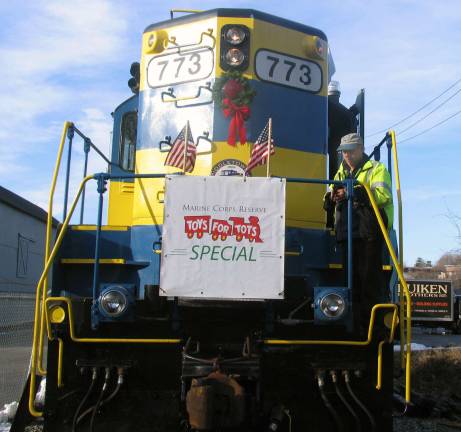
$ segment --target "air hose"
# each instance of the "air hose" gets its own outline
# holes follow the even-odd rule
[[[332,416],[339,432],[343,432],[344,429],[338,414],[327,397],[324,389],[325,385],[324,373],[320,372],[317,376],[318,387],[319,387],[320,394],[325,405],[328,410]]]
[[[106,366],[105,371],[105,375],[104,382],[99,395],[96,403],[93,409],[93,410],[90,422],[90,432],[94,432],[94,423],[97,413],[99,409],[105,392],[108,386],[110,378],[110,368]]]
[[[81,402],[80,403],[75,412],[72,425],[72,432],[76,432],[77,421],[81,410],[87,401],[95,385],[98,375],[98,370],[97,366],[92,368],[92,373],[91,382],[89,387]]]
[[[338,378],[336,373],[333,369],[330,373],[333,383],[334,384],[336,393],[342,402],[353,417],[355,421],[356,425],[356,432],[361,432],[361,426],[360,419],[357,414],[352,407],[348,402],[343,394],[340,389],[338,383]]]
[[[124,370],[123,368],[119,368],[117,372],[118,372],[118,376],[117,383],[115,388],[110,395],[101,402],[99,408],[105,405],[111,401],[118,393],[120,389],[120,388],[124,382]],[[78,418],[77,423],[78,424],[89,414],[93,412],[95,406],[93,405],[82,413]]]
[[[368,409],[365,406],[358,398],[353,391],[350,384],[350,376],[348,371],[343,371],[343,372],[345,383],[349,393],[356,403],[363,411],[369,419],[370,421],[371,426],[371,430],[372,432],[376,430],[376,424],[374,419],[372,415]]]

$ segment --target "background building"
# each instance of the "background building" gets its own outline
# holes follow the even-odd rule
[[[32,337],[36,285],[44,266],[44,257],[47,214],[44,210],[21,197],[0,186],[0,366],[0,408],[6,403],[19,399],[27,375]],[[59,222],[53,218],[53,239]]]

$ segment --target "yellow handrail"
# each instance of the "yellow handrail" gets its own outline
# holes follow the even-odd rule
[[[53,212],[53,200],[63,152],[65,146],[65,142],[68,130],[74,123],[67,121],[64,124],[59,147],[52,180],[49,197],[47,222],[45,246],[45,254],[44,263],[46,263],[49,257],[51,243]],[[45,278],[42,286],[37,289],[37,293],[36,295],[42,298],[42,303],[40,331],[40,341],[38,355],[38,373],[43,376],[46,375],[46,370],[43,366],[44,334],[45,317],[44,310],[44,302],[46,298],[47,288],[47,278]]]
[[[399,257],[399,262],[402,269],[403,267],[403,228],[402,205],[399,171],[397,151],[397,146],[395,133],[392,129],[389,133],[391,137],[393,158],[395,173],[395,182],[398,207],[398,222],[399,228],[398,235]],[[399,297],[400,295],[400,336],[401,358],[401,368],[405,368],[405,356],[404,343],[405,339],[404,328],[404,319],[405,303],[404,294],[400,288]]]
[[[395,174],[395,182],[398,204],[398,212],[399,234],[399,263],[403,269],[403,235],[402,206],[401,191],[399,171],[397,151],[397,145],[395,133],[392,129],[389,133],[391,137],[392,143],[393,160],[394,164]]]
[[[56,302],[62,302],[66,303],[69,317],[69,334],[72,341],[78,343],[129,343],[152,344],[177,344],[181,342],[181,339],[173,338],[164,339],[160,338],[87,338],[83,338],[76,336],[74,328],[75,329],[71,298],[65,297],[49,297],[46,301],[46,307],[49,303]],[[50,308],[47,308],[46,326],[47,324],[48,337],[52,340],[53,338],[51,328],[51,324],[48,313]]]
[[[407,324],[407,334],[406,347],[407,351],[406,356],[406,364],[405,371],[406,375],[405,398],[407,403],[410,403],[410,371],[411,363],[410,365],[411,355],[411,302],[409,290],[403,275],[403,271],[398,261],[394,250],[386,227],[384,223],[373,195],[368,185],[361,183],[361,185],[365,188],[379,224],[394,266],[397,272],[399,280],[407,302],[406,314]]]
[[[395,330],[397,323],[396,324],[397,316],[397,306],[394,311],[393,316],[390,335],[388,341],[384,340],[379,343],[378,350],[378,356],[377,375],[377,379],[376,390],[380,390],[382,386],[382,348],[384,343],[392,343],[394,339]]]
[[[365,346],[370,344],[372,340],[374,324],[375,324],[376,312],[379,309],[393,309],[396,316],[397,311],[397,305],[390,303],[375,304],[371,311],[369,326],[366,340],[361,341],[347,340],[320,340],[278,339],[265,339],[263,342],[268,345],[331,345],[354,346]],[[395,320],[393,317],[392,325],[395,325]],[[391,335],[393,338],[393,332],[391,328]]]
[[[87,176],[82,181],[80,185],[76,196],[71,206],[69,213],[63,223],[62,227],[51,252],[47,260],[41,276],[37,284],[36,293],[36,297],[34,317],[34,326],[32,350],[31,360],[30,375],[29,400],[29,410],[32,416],[40,417],[44,414],[36,410],[34,404],[37,366],[38,355],[37,351],[39,334],[41,334],[41,326],[40,328],[41,318],[39,313],[40,309],[40,288],[43,286],[46,279],[52,263],[61,244],[69,223],[85,185],[88,181],[94,178],[93,176]],[[42,310],[43,312],[45,309],[45,304],[44,302]],[[46,291],[44,288],[45,294],[46,296]]]

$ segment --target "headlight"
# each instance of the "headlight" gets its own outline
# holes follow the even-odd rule
[[[245,33],[243,29],[242,28],[234,27],[230,27],[226,32],[225,37],[226,41],[232,45],[238,45],[242,43],[245,39]]]
[[[123,291],[116,288],[112,288],[103,292],[100,297],[100,306],[102,310],[107,316],[112,317],[118,317],[122,315],[127,310],[128,304],[128,300],[126,295]]]
[[[343,297],[335,293],[331,293],[323,297],[320,301],[320,309],[325,316],[332,318],[338,318],[344,313],[345,309],[345,301]]]
[[[219,56],[220,60],[220,66],[223,71],[236,70],[243,71],[248,68],[251,55],[250,54],[250,46],[251,34],[249,29],[247,26],[238,24],[226,24],[221,27],[220,36],[220,52]]]
[[[241,65],[244,61],[245,60],[245,56],[241,50],[237,48],[231,48],[226,54],[225,59],[226,57],[226,62],[231,66],[237,66]]]

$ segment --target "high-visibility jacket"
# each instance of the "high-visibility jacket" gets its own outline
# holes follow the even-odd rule
[[[369,186],[375,199],[377,206],[385,212],[387,219],[387,229],[391,228],[393,224],[393,209],[392,186],[390,174],[382,163],[372,160],[368,160],[353,177],[359,181]],[[344,180],[351,177],[344,167],[345,162],[342,162],[334,178],[336,180]]]

